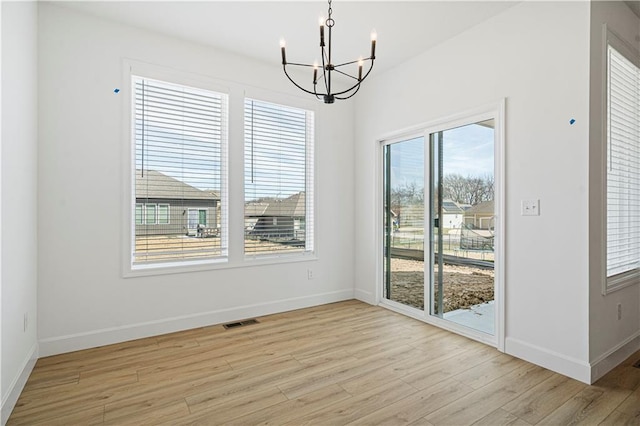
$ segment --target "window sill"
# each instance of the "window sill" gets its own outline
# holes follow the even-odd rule
[[[620,274],[609,277],[605,279],[602,291],[602,295],[607,295],[624,288],[635,285],[640,284],[640,270],[635,270],[630,272]]]
[[[281,255],[254,257],[248,257],[239,262],[229,262],[228,257],[207,260],[164,264],[140,265],[126,269],[123,274],[123,278],[130,278],[199,272],[263,266],[295,263],[300,262],[317,261],[318,259],[315,253],[306,253],[302,254]]]

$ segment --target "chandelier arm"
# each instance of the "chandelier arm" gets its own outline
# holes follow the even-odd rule
[[[322,100],[321,96],[324,96],[324,94],[320,93],[319,95],[317,92],[317,81],[315,81],[313,86],[314,90],[314,93],[313,93],[316,97],[317,99]]]
[[[369,69],[362,79],[361,79],[353,86],[348,89],[333,94],[336,98],[337,99],[341,100],[350,98],[353,94],[347,97],[341,98],[337,96],[345,94],[351,91],[357,87],[357,89],[355,93],[354,91],[354,95],[360,88],[360,84],[364,81],[371,71],[373,67],[373,62],[372,62]],[[350,75],[346,74],[344,74],[348,76]]]
[[[337,69],[334,69],[334,71],[343,75],[351,78],[355,80],[359,80],[357,78],[347,73],[341,71]]]
[[[345,97],[341,97],[334,95],[336,99],[340,100],[344,100],[348,99],[352,97],[358,92],[360,88],[360,84],[357,84],[357,85],[351,88],[350,90],[354,89],[355,87],[355,91],[351,94]]]
[[[370,68],[369,69],[364,75],[361,79],[360,82],[364,81],[373,69],[374,61],[372,60],[370,64]]]
[[[314,65],[312,64],[307,64],[297,63],[287,62],[285,65],[299,66],[304,67],[314,67]]]
[[[360,81],[358,82],[349,88],[345,90],[343,90],[339,92],[333,93],[333,96],[336,96],[343,95],[350,92],[356,88],[357,87],[358,89],[362,81]],[[340,99],[339,97],[338,99]]]
[[[324,47],[322,47],[322,78],[324,82],[325,89],[327,94],[329,94],[329,87],[327,79],[327,73],[326,66],[327,62],[325,59],[326,51]]]
[[[311,91],[304,88],[297,83],[291,78],[287,72],[286,67],[286,65],[283,65],[283,70],[286,76],[291,82],[292,83],[301,90],[307,93],[318,96],[316,95],[318,94]]]
[[[334,68],[343,67],[341,66],[350,65],[355,63],[359,63],[361,61],[369,61],[369,60],[373,61],[373,59],[369,57],[370,58],[365,58],[352,61],[344,63],[338,65],[334,65]]]

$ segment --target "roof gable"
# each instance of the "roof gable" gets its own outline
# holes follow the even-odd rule
[[[136,198],[163,199],[198,200],[220,200],[220,195],[218,191],[208,190],[204,191],[155,170],[146,170],[143,177],[141,172],[137,169],[136,174]]]

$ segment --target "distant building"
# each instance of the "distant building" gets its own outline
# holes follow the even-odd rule
[[[458,229],[462,227],[464,215],[464,210],[458,204],[451,200],[444,200],[442,204],[443,210],[443,219],[442,224],[443,228],[450,229]]]
[[[164,235],[197,235],[198,226],[208,229],[217,229],[219,221],[219,212],[220,194],[216,191],[204,191],[157,171],[147,170],[142,178],[140,171],[136,171],[135,236]]]
[[[265,208],[265,202],[259,203],[248,203],[245,207],[245,228],[248,235],[271,240],[279,240],[284,241],[297,240],[304,241],[306,225],[305,221],[306,205],[306,201],[305,192],[300,192],[285,199],[277,199],[269,201]]]
[[[471,207],[464,212],[464,223],[475,229],[482,229],[484,230],[493,229],[495,225],[494,201],[490,200],[475,205]]]
[[[399,225],[400,227],[409,228],[424,228],[424,205],[420,204],[416,204],[414,205],[406,205],[397,208]],[[442,207],[442,227],[449,229],[460,229],[464,220],[464,211],[458,204],[451,200],[444,200]]]

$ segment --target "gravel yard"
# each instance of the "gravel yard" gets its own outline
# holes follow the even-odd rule
[[[448,265],[444,264],[444,312],[465,308],[482,303],[493,300],[494,296],[494,270],[463,266]],[[424,309],[424,279],[423,274],[424,262],[420,261],[393,258],[391,262],[391,271],[392,277],[391,300],[421,309]]]

